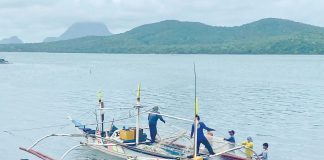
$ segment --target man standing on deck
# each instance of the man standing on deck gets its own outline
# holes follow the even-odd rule
[[[157,133],[157,121],[160,119],[164,124],[165,122],[165,121],[160,114],[159,116],[158,113],[159,115],[158,108],[159,110],[158,106],[154,106],[156,107],[153,107],[152,112],[154,113],[150,113],[148,116],[149,126],[151,139],[151,143],[155,143],[155,141]]]
[[[208,151],[210,155],[214,155],[215,154],[210,144],[207,139],[204,135],[203,129],[204,131],[204,129],[208,131],[215,131],[215,130],[206,126],[203,122],[199,122],[200,121],[200,117],[197,115],[196,114],[196,118],[198,122],[197,123],[198,123],[197,128],[197,154],[199,154],[199,150],[201,142],[205,147]],[[195,127],[194,123],[192,126],[191,134],[191,138],[192,138],[194,133]]]

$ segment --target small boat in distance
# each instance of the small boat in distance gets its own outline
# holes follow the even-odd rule
[[[4,59],[0,59],[0,64],[8,64],[9,62],[8,61]]]

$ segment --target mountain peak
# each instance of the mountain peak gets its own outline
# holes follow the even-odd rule
[[[107,36],[111,35],[111,33],[107,28],[105,24],[100,22],[78,22],[73,24],[59,37],[48,37],[44,39],[44,42],[48,42],[55,41],[72,39],[84,37],[89,36]]]
[[[0,44],[20,44],[24,42],[16,36],[12,36],[12,37],[2,39],[1,41],[0,39]]]
[[[323,28],[310,25],[285,19],[273,18],[266,18],[240,26],[243,30],[256,33],[264,33],[264,35],[270,35],[268,34],[274,35],[291,34],[303,32],[313,32],[318,30],[322,30]]]

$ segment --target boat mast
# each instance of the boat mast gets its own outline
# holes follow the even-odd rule
[[[98,92],[99,106],[99,110],[101,118],[101,132],[104,132],[104,116],[105,118],[104,113],[104,108],[103,95],[102,91],[100,91]]]
[[[194,68],[195,84],[195,104],[194,108],[195,112],[194,119],[194,159],[197,155],[197,131],[198,123],[196,122],[198,122],[196,117],[198,113],[197,114],[198,110],[197,102],[196,87],[196,75],[195,62],[194,64]]]
[[[135,106],[136,112],[137,110],[136,123],[136,145],[140,144],[139,143],[139,138],[140,122],[140,108],[142,108],[140,104],[140,93],[141,95],[140,90],[141,92],[140,87],[141,87],[139,83],[137,91],[137,101]]]
[[[104,132],[104,116],[105,118],[104,113],[104,103],[102,99],[99,99],[100,114],[101,116],[101,131]]]

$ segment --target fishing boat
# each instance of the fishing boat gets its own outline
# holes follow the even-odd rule
[[[8,61],[4,59],[0,59],[0,64],[8,64],[9,62]]]
[[[36,156],[44,160],[55,160],[55,159],[34,149],[34,147],[44,140],[50,137],[56,137],[60,136],[67,137],[82,137],[84,140],[77,145],[72,147],[63,154],[59,159],[64,159],[70,152],[79,147],[86,146],[102,152],[108,155],[124,159],[143,160],[181,159],[193,159],[190,157],[199,157],[194,155],[194,148],[187,132],[181,132],[160,140],[156,143],[152,144],[148,139],[146,133],[144,133],[144,128],[141,128],[139,115],[151,113],[152,114],[157,114],[150,111],[141,111],[142,107],[140,101],[140,88],[139,86],[137,101],[133,108],[134,108],[136,114],[127,118],[136,118],[136,126],[128,128],[118,129],[114,124],[118,119],[111,121],[104,121],[104,110],[109,110],[109,108],[104,108],[104,102],[99,98],[99,107],[97,110],[101,118],[101,122],[97,123],[99,127],[94,129],[88,128],[87,124],[83,124],[77,120],[70,118],[72,123],[79,133],[75,134],[51,134],[43,137],[27,148],[20,147],[20,149]],[[210,156],[203,148],[200,156],[203,159],[211,159],[244,160],[246,159],[244,154],[241,150],[243,146],[236,146],[218,137],[213,137],[212,146],[217,154]],[[164,114],[159,114],[164,117],[173,118],[182,121],[193,122],[195,121],[183,118]],[[108,123],[111,126],[106,129],[103,126]]]
[[[51,134],[43,137],[27,148],[19,148],[44,160],[55,160],[59,159],[63,160],[68,154],[77,148],[85,146],[99,151],[110,156],[130,160],[159,160],[168,159],[187,160],[191,159],[198,160],[247,160],[245,153],[241,150],[245,147],[238,145],[238,146],[230,143],[219,137],[212,137],[209,139],[215,153],[214,155],[209,155],[206,149],[201,148],[199,156],[197,153],[197,126],[197,122],[196,118],[190,119],[157,113],[150,110],[144,110],[145,107],[141,105],[141,88],[139,84],[137,92],[136,104],[131,108],[134,110],[134,114],[125,118],[115,119],[111,121],[105,121],[105,110],[116,110],[113,108],[105,108],[102,96],[98,96],[98,107],[95,114],[100,117],[100,122],[93,124],[85,124],[71,117],[70,120],[79,133],[75,134]],[[194,140],[192,141],[187,131],[173,133],[165,138],[162,138],[155,143],[151,143],[145,132],[145,127],[141,126],[140,117],[142,115],[146,115],[148,114],[155,114],[181,121],[185,121],[195,125],[194,136]],[[60,137],[58,136],[69,137],[82,137],[82,141],[68,150],[59,158],[53,158],[34,149],[38,144],[51,137]],[[130,127],[129,128],[123,127],[120,129],[113,124],[117,121],[121,121],[130,118],[136,120],[136,126]],[[198,103],[196,95],[195,98],[195,115],[198,115]],[[95,125],[95,128],[91,128],[90,125]]]

